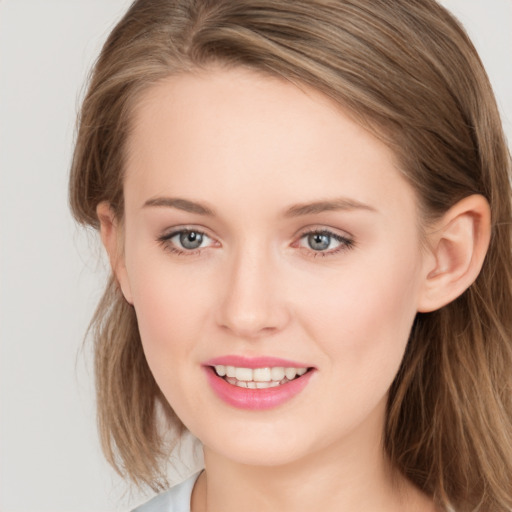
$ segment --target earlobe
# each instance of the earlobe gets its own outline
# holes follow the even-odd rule
[[[471,195],[456,203],[442,218],[428,236],[430,249],[434,257],[429,260],[433,262],[425,271],[425,279],[418,307],[418,312],[428,312],[436,310],[451,302],[461,295],[476,279],[482,267],[489,244],[491,229],[490,209],[487,201],[482,195]]]
[[[122,243],[123,243],[121,227],[109,202],[104,201],[97,205],[96,211],[100,224],[100,233],[102,242],[106,250],[112,270],[115,276],[125,298],[130,304],[133,304],[129,282],[125,264]]]

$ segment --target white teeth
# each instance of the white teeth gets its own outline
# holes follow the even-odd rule
[[[245,387],[253,389],[261,389],[270,387],[274,387],[292,380],[298,376],[302,376],[307,372],[307,368],[303,367],[299,368],[289,367],[272,367],[252,368],[237,367],[226,365],[215,365],[215,372],[221,377],[225,377],[228,383],[241,387]]]
[[[269,368],[257,368],[253,370],[253,379],[250,379],[259,382],[268,382],[272,380],[271,375],[271,369]]]
[[[226,367],[223,365],[218,365],[214,367],[216,368],[215,369],[217,374],[222,377],[226,375]]]
[[[248,368],[238,368],[238,366],[235,370],[235,378],[239,381],[250,381],[254,380],[253,377],[253,373],[252,369]]]
[[[271,369],[271,380],[276,381],[280,381],[284,379],[285,375],[285,371],[284,367],[274,367],[272,368]]]
[[[256,388],[261,389],[279,386],[280,384],[279,382],[275,382],[271,381],[272,382],[256,382]]]
[[[295,368],[285,368],[285,374],[286,378],[290,380],[294,379],[297,373],[297,369]]]

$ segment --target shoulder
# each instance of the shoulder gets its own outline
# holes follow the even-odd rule
[[[197,473],[163,493],[158,495],[135,509],[131,512],[190,512],[190,504],[193,487],[200,473]]]

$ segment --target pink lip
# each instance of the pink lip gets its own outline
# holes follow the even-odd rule
[[[227,356],[222,356],[211,359],[203,363],[206,366],[210,366],[221,365],[248,368],[281,367],[308,368],[310,365],[299,362],[272,357],[250,357],[231,355],[225,355]]]
[[[307,367],[307,365],[277,358],[266,357],[250,358],[235,356],[224,356],[207,361],[203,367],[210,385],[212,389],[219,398],[233,407],[250,410],[262,410],[277,407],[291,399],[302,391],[309,382],[314,370],[309,371],[300,377],[276,387],[260,389],[243,388],[230,384],[216,374],[213,365],[226,365],[249,368],[285,366],[283,367]]]

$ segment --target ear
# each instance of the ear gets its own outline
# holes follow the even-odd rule
[[[442,218],[428,235],[430,250],[434,258],[429,258],[429,266],[426,270],[426,276],[419,303],[418,312],[428,312],[436,310],[451,302],[461,295],[476,279],[482,267],[489,244],[491,231],[490,207],[486,199],[480,195],[471,195],[456,203]]]
[[[123,294],[128,303],[133,304],[131,290],[129,282],[124,259],[123,238],[122,228],[109,202],[104,201],[97,205],[96,211],[100,224],[100,231],[102,242],[108,255],[111,267]]]

